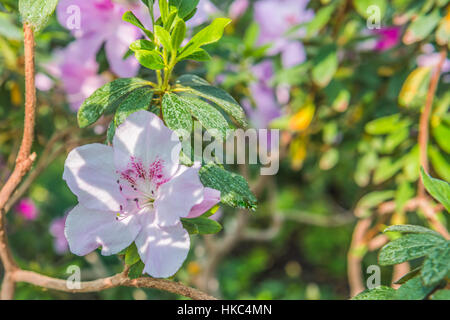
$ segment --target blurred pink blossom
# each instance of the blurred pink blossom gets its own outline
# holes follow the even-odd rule
[[[251,122],[255,128],[267,128],[270,122],[281,115],[280,107],[276,101],[274,90],[270,87],[269,80],[273,77],[274,73],[272,61],[266,60],[252,67],[252,71],[257,80],[251,84],[249,88],[253,99],[256,105],[253,107],[248,99],[243,99],[242,104],[249,117]]]
[[[232,19],[236,19],[243,15],[247,9],[249,5],[249,1],[247,0],[236,0],[231,3],[229,10],[229,17]]]
[[[108,81],[107,77],[98,74],[98,64],[93,56],[86,55],[84,49],[83,40],[74,41],[65,48],[54,52],[54,57],[52,62],[43,65],[47,72],[56,78],[61,79],[62,85],[67,97],[70,107],[73,111],[77,111],[84,100],[88,97],[97,89]]]
[[[374,50],[381,51],[385,51],[390,49],[394,47],[399,43],[401,36],[401,27],[393,26],[395,27],[384,27],[380,29],[374,29],[372,32],[378,36],[377,43],[376,41],[375,46]]]
[[[37,73],[35,77],[35,84],[37,89],[41,91],[49,91],[54,85],[54,81],[44,73]]]
[[[122,15],[128,10],[133,9],[138,12],[144,5],[136,6],[125,5],[107,0],[60,0],[57,9],[57,17],[61,25],[69,29],[79,43],[88,58],[93,59],[104,43],[105,51],[111,70],[120,77],[132,77],[136,75],[139,68],[139,64],[135,58],[131,56],[124,60],[123,57],[127,51],[130,43],[142,36],[141,31],[136,27],[122,20]],[[74,13],[69,9],[75,6],[79,8],[80,18],[80,22],[79,26],[72,26],[73,17]]]
[[[59,254],[62,254],[68,251],[68,243],[64,233],[66,219],[67,215],[63,216],[65,217],[60,217],[53,220],[50,225],[49,230],[50,234],[54,237],[54,243],[53,241],[55,252]]]
[[[304,34],[304,30],[301,29],[289,35],[285,34],[296,25],[310,21],[314,16],[314,11],[306,8],[309,0],[262,0],[255,3],[255,19],[260,26],[260,37],[258,43],[262,45],[270,43],[272,45],[268,52],[270,54],[276,54],[281,53],[282,62],[284,67],[291,67],[306,61],[306,54],[302,43],[296,39]]]
[[[27,220],[28,220],[32,221],[36,219],[39,213],[39,212],[34,202],[29,198],[22,198],[16,206],[15,209],[17,213]]]

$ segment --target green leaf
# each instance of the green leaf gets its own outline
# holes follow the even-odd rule
[[[425,259],[421,273],[422,282],[427,286],[437,285],[440,281],[446,277],[450,270],[450,241],[446,241],[446,243],[441,246],[436,247],[431,249],[426,259]]]
[[[186,33],[186,25],[184,21],[182,20],[178,20],[172,32],[172,48],[177,51],[183,41]]]
[[[445,240],[434,235],[426,234],[408,234],[406,235],[394,240],[384,246],[380,251],[378,259],[380,265],[384,266],[389,265],[397,264],[427,255],[433,247],[444,244]]]
[[[135,243],[133,243],[126,249],[125,256],[125,263],[129,266],[131,266],[135,264],[140,261],[140,257],[136,247]]]
[[[170,35],[168,31],[163,28],[159,26],[155,26],[155,34],[159,41],[163,46],[165,48],[170,52],[174,51],[173,50],[172,45],[172,40]]]
[[[442,17],[441,18],[440,10],[436,8],[430,14],[417,16],[417,18],[413,20],[406,30],[403,38],[403,42],[407,45],[420,41],[426,38],[435,29]]]
[[[388,4],[386,0],[353,0],[353,4],[356,10],[362,17],[367,19],[368,18],[376,12],[378,12],[370,9],[374,8],[378,8],[380,14],[379,16],[381,20],[382,19],[386,11]],[[370,7],[373,6],[372,8]]]
[[[178,16],[183,19],[186,19],[196,8],[199,2],[199,0],[170,0],[169,3],[171,6],[175,6],[178,10]]]
[[[243,41],[244,45],[247,50],[251,49],[255,45],[257,40],[259,36],[260,29],[258,23],[254,22],[252,22],[245,32]]]
[[[450,160],[442,154],[439,150],[439,149],[432,145],[428,145],[428,153],[434,170],[442,179],[446,181],[450,181]]]
[[[198,49],[194,52],[188,56],[183,58],[182,60],[187,60],[202,61],[206,61],[211,60],[211,56],[208,53],[208,52],[201,48],[199,49]]]
[[[193,127],[193,123],[191,115],[184,102],[180,97],[175,94],[171,93],[167,93],[163,96],[162,105],[163,119],[168,127],[173,130],[177,130],[180,129],[185,130],[190,133]]]
[[[137,111],[142,110],[147,110],[152,101],[153,95],[153,90],[147,87],[137,89],[132,92],[121,101],[119,107],[118,107],[114,117],[114,123],[116,127],[120,125],[128,116]]]
[[[216,18],[211,24],[203,29],[193,36],[186,46],[182,49],[178,58],[179,60],[190,55],[202,46],[208,44],[213,43],[219,40],[222,36],[225,28],[231,21],[231,19],[225,18]]]
[[[450,290],[448,289],[442,289],[444,290],[440,290],[434,293],[431,297],[432,300],[450,300]]]
[[[402,158],[399,159],[393,162],[393,158],[389,157],[385,157],[381,159],[380,159],[374,173],[373,180],[374,184],[379,184],[384,182],[393,177],[402,168],[404,163],[404,159]]]
[[[384,286],[378,286],[378,287],[371,289],[366,290],[352,298],[352,300],[393,300],[396,290],[390,287]]]
[[[185,105],[193,116],[200,122],[205,129],[210,130],[216,130],[222,140],[227,136],[227,130],[229,127],[227,121],[221,113],[215,108],[206,102],[202,100],[196,98],[186,97],[180,97],[180,99]]]
[[[139,39],[130,44],[129,48],[133,51],[135,52],[141,50],[145,50],[152,51],[155,49],[155,45],[151,41],[143,39]]]
[[[395,280],[395,284],[403,284],[419,275],[421,270],[422,266],[420,266],[412,270],[406,274],[396,281]]]
[[[161,17],[162,22],[165,23],[167,20],[169,13],[169,5],[167,0],[160,0],[158,1],[159,7],[159,9]]]
[[[159,70],[164,68],[164,66],[165,66],[161,57],[156,51],[140,50],[138,50],[134,52],[137,60],[138,60],[140,64],[149,69],[155,70]]]
[[[247,126],[246,117],[244,111],[241,106],[237,103],[235,99],[225,91],[216,87],[212,86],[205,80],[197,76],[188,74],[182,76],[177,79],[177,84],[183,86],[184,92],[193,94],[199,96],[208,100],[216,104],[220,107],[236,121],[240,126],[245,127]]]
[[[24,22],[29,24],[35,32],[38,32],[46,26],[48,22],[56,7],[58,0],[19,0],[19,11],[21,15]]]
[[[128,277],[131,279],[136,279],[142,276],[143,275],[143,271],[145,267],[144,263],[141,261],[139,261],[131,266],[128,273]]]
[[[399,129],[400,119],[400,114],[398,113],[396,114],[395,114],[378,118],[369,122],[365,125],[365,130],[368,134],[375,135],[382,135],[394,132]]]
[[[420,278],[417,277],[409,280],[405,283],[398,289],[397,289],[396,293],[394,297],[395,300],[422,300],[426,298],[428,294],[430,294],[435,287],[428,287],[423,285]]]
[[[122,17],[122,20],[128,22],[133,25],[137,27],[143,31],[150,39],[153,39],[153,34],[147,29],[145,27],[139,19],[135,16],[133,12],[129,11],[128,11],[124,13]]]
[[[311,37],[314,36],[327,24],[333,14],[335,7],[334,3],[318,10],[314,18],[307,25],[306,33],[307,37]]]
[[[442,237],[439,233],[435,231],[422,226],[415,225],[411,225],[405,224],[407,225],[393,225],[388,227],[383,230],[384,233],[389,232],[398,232],[404,234],[428,234],[436,236],[442,238]]]
[[[421,166],[421,175],[423,183],[428,192],[432,196],[442,204],[443,204],[447,211],[450,212],[450,184],[444,181],[430,177],[424,170]]]
[[[116,127],[114,123],[114,121],[111,121],[107,129],[106,143],[109,145],[111,145],[112,144],[115,133]]]
[[[83,128],[93,123],[106,111],[112,110],[116,108],[121,100],[123,98],[128,94],[136,89],[143,87],[150,87],[148,81],[138,78],[121,78],[123,79],[118,79],[106,84],[97,90],[89,97],[84,101],[78,112],[77,118],[79,126]]]
[[[313,60],[312,77],[313,80],[318,86],[323,87],[327,86],[332,79],[338,68],[337,47],[334,45],[328,45],[321,48],[320,49],[317,55]]]
[[[404,83],[402,87],[398,97],[398,101],[399,105],[408,108],[420,107],[424,103],[430,80],[431,76],[431,67],[418,67],[409,74]]]
[[[367,194],[362,197],[358,202],[356,206],[355,213],[358,217],[367,217],[371,215],[371,210],[383,202],[387,200],[392,199],[395,195],[395,191],[389,190],[383,191],[374,191]]]
[[[221,202],[233,207],[245,208],[253,210],[256,209],[257,204],[257,200],[249,188],[247,181],[241,176],[226,170],[213,163],[206,164],[199,171],[200,180],[205,187],[209,187],[221,191]]]
[[[183,222],[183,227],[191,234],[213,234],[217,233],[222,230],[222,226],[217,222],[211,219],[203,217],[199,217],[197,218],[181,218],[182,224]]]
[[[433,136],[440,148],[447,153],[450,154],[450,143],[447,142],[450,141],[450,126],[448,126],[443,122],[440,123],[440,124],[432,129]]]

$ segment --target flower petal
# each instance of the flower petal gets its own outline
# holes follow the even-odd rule
[[[138,30],[131,25],[119,25],[118,27],[117,33],[106,41],[105,48],[106,55],[111,69],[114,73],[120,77],[133,77],[137,75],[140,65],[139,63],[133,55],[124,60],[123,58],[129,47],[130,43],[134,40],[139,38],[140,34]]]
[[[187,217],[188,218],[193,218],[197,217],[201,215],[210,209],[215,205],[220,202],[220,191],[210,188],[205,187],[203,193],[203,201],[200,203],[193,206]]]
[[[96,210],[115,211],[119,211],[121,206],[125,201],[116,182],[117,176],[114,166],[113,159],[113,148],[98,143],[86,145],[73,149],[69,154],[66,160],[64,169],[63,178],[67,183],[72,192],[78,197],[78,201],[85,207]]]
[[[109,255],[116,254],[130,245],[135,239],[141,229],[138,218],[133,215],[117,219],[117,215],[111,211],[102,211],[89,209],[81,205],[77,205],[70,212],[67,218],[65,228],[65,233],[71,252],[78,255],[85,255],[101,246],[101,251],[102,255]]]
[[[162,173],[166,179],[172,177],[178,168],[179,156],[181,149],[181,145],[175,133],[164,125],[161,119],[151,112],[145,111],[137,111],[129,116],[117,129],[113,140],[114,152],[114,159],[117,170],[126,170],[128,165],[133,157],[141,160],[144,166],[148,169],[156,160],[161,160],[163,167]]]
[[[176,273],[183,263],[186,258],[190,248],[190,240],[188,232],[182,226],[181,222],[171,227],[158,227],[155,223],[151,223],[152,218],[149,214],[146,219],[149,223],[141,230],[135,241],[139,254],[145,265],[144,272],[153,277],[160,278],[166,278],[171,276]]]
[[[194,205],[199,204],[203,199],[203,191],[204,187],[200,181],[198,174],[198,168],[182,166],[181,165],[179,170],[171,180],[160,186],[157,197],[154,204],[156,213],[155,219],[155,223],[161,227],[172,226],[179,222],[179,219],[188,215]]]

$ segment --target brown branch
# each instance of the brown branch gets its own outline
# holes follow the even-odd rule
[[[13,280],[16,282],[24,282],[50,289],[67,292],[75,293],[96,292],[121,286],[141,288],[152,288],[161,290],[184,296],[196,300],[215,300],[217,299],[199,290],[186,286],[183,284],[178,282],[147,277],[143,277],[135,279],[128,278],[126,271],[110,277],[90,281],[80,282],[80,289],[70,289],[67,285],[66,280],[58,279],[42,275],[35,272],[23,270],[17,270],[12,273]]]
[[[364,238],[370,227],[372,220],[371,218],[366,218],[358,221],[354,229],[352,237],[351,245],[347,255],[347,271],[350,290],[350,296],[352,297],[365,290],[363,282],[361,265],[362,259],[362,254],[357,251],[361,250],[364,243]]]
[[[429,119],[431,114],[434,97],[436,91],[440,76],[442,67],[445,61],[447,54],[446,48],[443,48],[440,53],[440,58],[439,62],[434,71],[430,82],[427,94],[424,109],[421,115],[419,125],[419,134],[418,139],[420,158],[420,163],[424,170],[428,172],[429,168],[427,153],[429,136]],[[425,189],[423,184],[419,178],[418,191],[419,197],[423,197],[425,194]]]
[[[24,24],[24,39],[25,61],[25,108],[24,131],[20,148],[16,160],[15,168],[5,184],[0,191],[0,210],[3,209],[6,203],[20,182],[22,178],[29,170],[36,156],[35,153],[31,154],[31,149],[34,137],[35,112],[36,104],[36,99],[34,69],[34,36],[33,31],[29,25]]]

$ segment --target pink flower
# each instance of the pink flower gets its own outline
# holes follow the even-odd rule
[[[56,253],[61,254],[62,254],[68,251],[68,243],[64,233],[65,224],[67,216],[66,214],[64,217],[57,218],[52,221],[49,230],[50,234],[54,237],[54,248]]]
[[[373,33],[379,36],[374,49],[378,51],[385,51],[390,49],[394,47],[399,43],[401,36],[401,27],[385,27],[380,29],[375,29],[374,28]]]
[[[91,144],[76,148],[70,152],[66,161],[63,177],[72,191],[77,195],[79,203],[68,215],[65,232],[71,252],[80,255],[85,255],[101,246],[101,254],[106,255],[116,254],[134,242],[145,265],[144,272],[154,277],[170,277],[180,268],[188,253],[190,245],[189,233],[183,228],[180,218],[197,216],[218,203],[220,191],[204,188],[200,181],[197,167],[188,167],[179,164],[179,154],[182,146],[178,139],[173,139],[173,134],[155,114],[145,111],[134,112],[122,125],[117,128],[112,147],[100,144]]]
[[[195,14],[191,19],[186,22],[187,26],[192,28],[196,26],[198,26],[208,21],[212,15],[216,14],[220,12],[209,0],[200,0],[197,6],[197,10]]]
[[[248,100],[243,100],[242,102],[250,120],[255,128],[267,128],[272,120],[279,117],[281,114],[280,108],[275,98],[275,94],[269,83],[274,74],[273,65],[270,60],[266,60],[252,67],[253,74],[256,76],[257,81],[251,84],[249,88],[255,104],[255,108],[253,108]]]
[[[296,40],[286,36],[286,32],[296,25],[310,21],[314,16],[314,11],[306,8],[309,0],[262,0],[255,3],[255,19],[260,26],[260,33],[259,44],[262,45],[269,43],[273,44],[268,54],[276,54],[281,53],[282,62],[284,67],[291,67],[306,61],[306,54],[302,43]],[[304,30],[300,29],[297,33],[291,36],[303,36]]]
[[[109,81],[105,76],[97,75],[98,69],[98,64],[92,56],[84,50],[83,42],[87,39],[83,39],[71,43],[65,48],[54,53],[53,62],[43,65],[47,72],[56,78],[61,79],[62,85],[67,97],[70,107],[73,111],[77,111],[85,99],[91,95],[94,91]]]
[[[233,1],[229,9],[229,15],[231,19],[236,19],[243,15],[247,9],[249,4],[249,1],[247,0],[236,0],[234,1]]]
[[[139,67],[138,62],[132,55],[123,61],[123,57],[127,51],[130,44],[135,40],[142,36],[142,32],[136,27],[122,20],[122,14],[133,7],[127,7],[109,0],[60,0],[57,7],[57,14],[58,20],[62,26],[72,30],[72,33],[83,48],[83,50],[88,58],[95,59],[96,54],[100,49],[103,44],[105,44],[105,52],[112,71],[120,77],[132,77],[137,74]],[[79,25],[76,24],[76,15],[79,14]]]
[[[36,206],[33,201],[29,198],[24,198],[20,200],[20,201],[16,206],[15,208],[16,212],[26,219],[31,221],[36,219],[39,213],[39,212]]]

